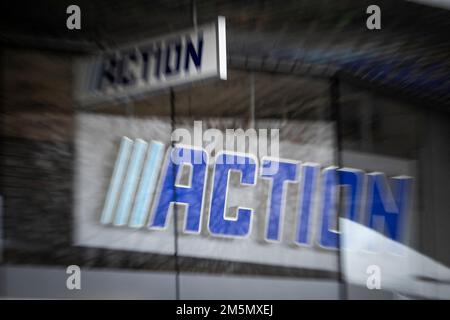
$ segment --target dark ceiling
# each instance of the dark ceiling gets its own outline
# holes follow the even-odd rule
[[[432,105],[446,108],[450,106],[450,11],[400,0],[367,1],[361,0],[308,0],[263,1],[187,0],[176,1],[110,0],[87,1],[50,0],[46,1],[2,1],[1,42],[13,45],[21,45],[79,52],[90,52],[117,46],[124,43],[190,27],[193,23],[192,15],[194,2],[199,24],[212,21],[219,15],[227,17],[227,47],[230,66],[237,68],[328,76],[336,72],[378,88],[386,88]],[[382,9],[382,30],[371,31],[366,28],[366,6],[377,3]],[[82,30],[70,31],[66,28],[66,7],[71,4],[79,4],[82,12]]]

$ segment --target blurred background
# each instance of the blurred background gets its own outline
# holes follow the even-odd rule
[[[450,299],[450,215],[448,197],[450,150],[450,2],[445,0],[387,1],[340,0],[232,1],[220,0],[152,1],[80,1],[3,1],[0,22],[1,49],[0,248],[0,298],[216,299]],[[200,235],[187,235],[177,229],[161,232],[100,225],[100,216],[122,136],[162,141],[168,147],[171,133],[175,127],[191,128],[195,120],[202,120],[205,128],[274,128],[280,130],[280,157],[318,164],[323,168],[332,165],[384,172],[388,177],[404,175],[413,177],[412,204],[404,224],[405,238],[401,244],[389,242],[383,235],[342,219],[335,224],[341,236],[341,246],[336,250],[326,250],[312,241],[308,247],[292,246],[290,226],[294,225],[299,186],[288,187],[284,237],[278,244],[264,243],[259,235],[266,208],[268,185],[261,181],[260,191],[232,195],[237,203],[247,197],[256,209],[254,231],[248,239],[238,240],[212,239],[205,229]],[[146,96],[84,105],[75,98],[76,61],[122,46],[216,21],[218,16],[226,17],[227,80],[203,81]],[[81,7],[81,30],[68,30],[66,9],[71,3]],[[381,30],[369,30],[366,25],[368,5],[377,4],[381,10]],[[66,269],[70,264],[81,267],[81,290],[68,290]],[[381,290],[371,290],[366,286],[367,268],[375,264],[381,269]],[[355,243],[397,248],[403,254],[365,252],[353,247]],[[320,199],[316,199],[310,230],[317,230]]]

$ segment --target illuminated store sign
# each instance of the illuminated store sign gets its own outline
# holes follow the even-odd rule
[[[196,28],[131,45],[115,50],[108,51],[96,57],[81,61],[77,65],[75,72],[77,79],[75,96],[80,103],[87,104],[116,99],[139,96],[147,93],[196,81],[212,78],[227,79],[225,18],[220,16],[216,22]]]
[[[176,202],[179,213],[184,215],[183,233],[198,234],[206,232],[213,237],[232,238],[244,238],[249,236],[255,214],[265,215],[264,241],[280,242],[286,203],[286,187],[288,183],[300,182],[297,198],[296,227],[291,240],[293,244],[308,246],[314,241],[324,248],[333,249],[339,246],[339,235],[334,226],[337,213],[338,189],[342,196],[344,216],[350,220],[360,222],[396,241],[402,242],[402,225],[410,210],[412,178],[400,175],[389,179],[381,172],[366,173],[358,169],[330,167],[321,170],[318,164],[268,157],[257,158],[250,154],[228,151],[218,152],[212,160],[204,149],[190,146],[178,145],[165,151],[164,144],[153,140],[150,144],[140,139],[132,140],[123,136],[101,216],[101,223],[155,230],[165,230]],[[233,215],[226,211],[229,206],[227,198],[231,187],[230,176],[231,172],[239,173],[241,185],[256,186],[261,179],[268,179],[270,185],[268,195],[263,201],[267,201],[266,212],[256,212],[254,208],[238,205]],[[312,200],[318,192],[320,200],[320,223],[316,225],[317,230],[311,231]],[[276,163],[277,172],[268,169]],[[212,184],[207,193],[207,180]]]

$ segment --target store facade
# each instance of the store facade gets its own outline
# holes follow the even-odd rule
[[[268,299],[449,298],[448,214],[445,189],[447,179],[449,118],[444,93],[428,98],[427,93],[445,91],[445,80],[432,88],[437,74],[406,77],[407,69],[388,69],[398,57],[394,54],[378,60],[340,48],[350,41],[339,39],[328,51],[294,27],[277,41],[269,31],[249,31],[247,23],[239,22],[239,10],[225,6],[214,11],[203,4],[204,24],[169,30],[139,40],[80,53],[53,48],[9,46],[2,51],[3,110],[2,115],[2,240],[1,292],[3,297],[34,298],[115,298],[162,299],[256,298]],[[67,266],[79,265],[82,276],[82,290],[67,290]],[[370,266],[380,267],[383,287],[379,290],[369,289]],[[403,78],[418,80],[402,88]]]

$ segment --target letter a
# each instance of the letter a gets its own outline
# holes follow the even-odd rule
[[[366,12],[367,14],[371,14],[372,15],[368,17],[366,21],[366,25],[369,30],[380,29],[381,29],[381,10],[379,6],[375,5],[370,5],[369,7],[368,5]]]
[[[80,30],[81,28],[81,10],[79,6],[75,5],[71,5],[67,7],[66,13],[71,15],[67,18],[66,25],[69,30],[77,29]]]
[[[78,265],[71,265],[67,267],[66,272],[66,273],[71,275],[66,279],[66,285],[67,289],[72,290],[76,289],[79,290],[81,289],[81,271]]]
[[[368,265],[366,272],[369,276],[366,281],[366,285],[369,290],[377,289],[381,289],[381,270],[379,266],[375,265],[370,265],[369,267]]]

